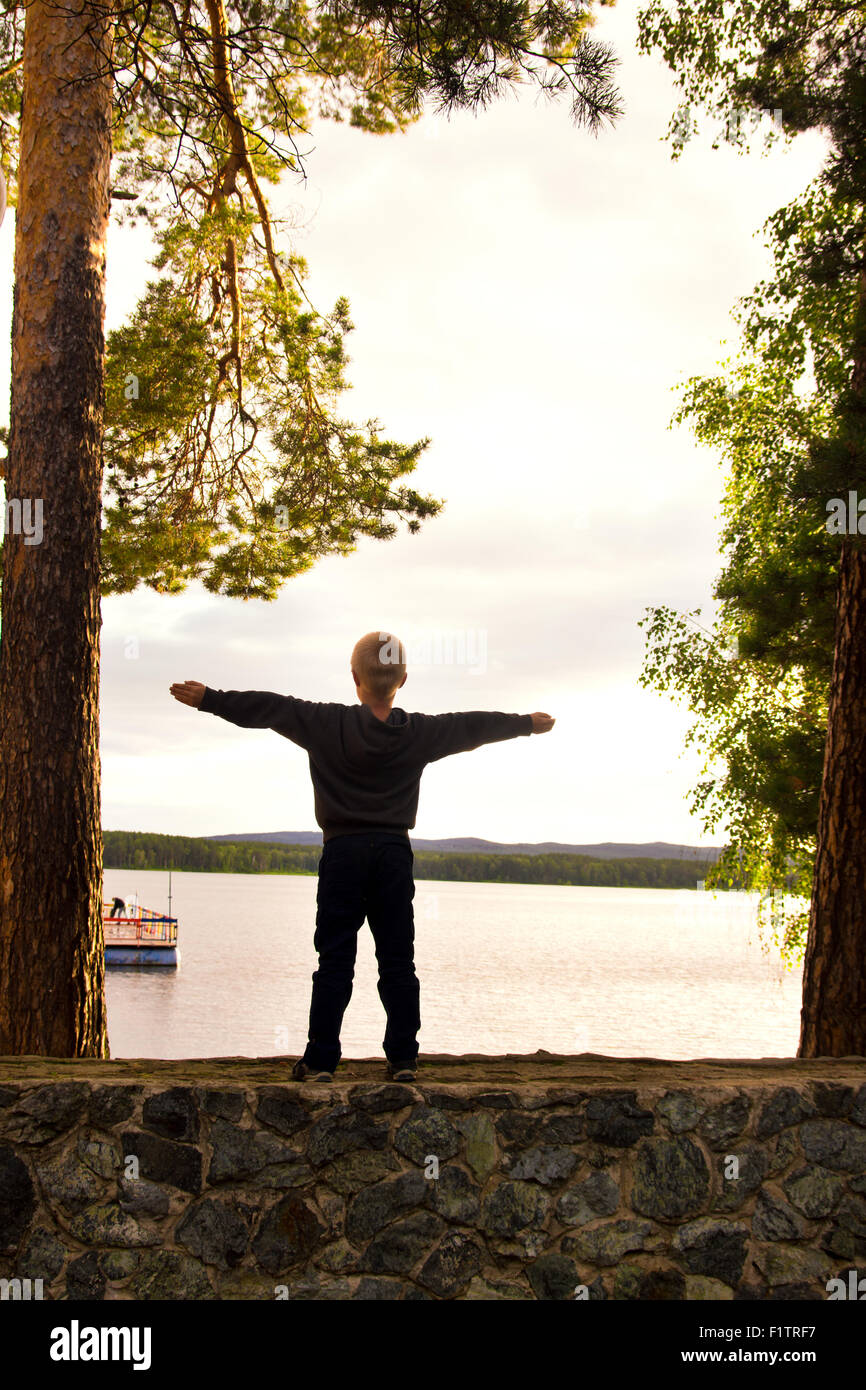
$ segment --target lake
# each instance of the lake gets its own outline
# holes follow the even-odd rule
[[[421,1053],[594,1052],[610,1056],[671,1058],[795,1056],[798,1042],[801,970],[789,971],[757,941],[754,895],[667,890],[418,881],[415,903],[416,965],[421,985]],[[179,919],[180,966],[176,969],[110,967],[107,972],[109,1039],[112,1057],[301,1056],[305,1045],[312,971],[316,884],[314,876],[266,876],[175,872],[172,876],[172,914]],[[371,934],[365,925],[360,934],[353,995],[345,1019],[341,1045],[345,1057],[380,1056],[385,1017],[376,989],[376,964]],[[133,896],[145,907],[167,911],[168,875],[159,871],[105,870],[105,898]]]

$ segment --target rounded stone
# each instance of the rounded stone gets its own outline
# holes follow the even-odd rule
[[[245,1101],[244,1091],[240,1090],[229,1090],[205,1088],[196,1088],[195,1094],[202,1111],[207,1115],[237,1123],[242,1117]]]
[[[686,1136],[670,1139],[651,1139],[643,1141],[636,1156],[631,1203],[634,1210],[659,1220],[675,1220],[698,1213],[707,1201],[710,1187],[710,1174],[703,1152],[694,1141]]]
[[[142,1112],[142,1126],[163,1138],[194,1143],[198,1138],[199,1130],[198,1112],[193,1091],[186,1087],[175,1087],[149,1096],[144,1102]]]
[[[496,1168],[498,1163],[498,1150],[496,1140],[496,1128],[488,1115],[471,1115],[457,1120],[458,1127],[465,1140],[466,1150],[466,1160],[478,1182],[484,1182]]]
[[[717,1164],[721,1185],[721,1190],[713,1205],[716,1210],[730,1211],[739,1208],[747,1198],[759,1189],[770,1168],[770,1160],[763,1145],[748,1142],[736,1145],[736,1153],[719,1155]],[[735,1170],[728,1161],[736,1157],[737,1165]],[[727,1176],[729,1171],[737,1171],[735,1176]]]
[[[588,1137],[598,1143],[614,1147],[630,1147],[642,1136],[652,1134],[654,1127],[654,1117],[652,1112],[638,1106],[635,1091],[627,1092],[615,1092],[593,1097],[588,1102],[586,1108],[586,1131]]]
[[[16,1107],[10,1124],[9,1137],[26,1143],[42,1143],[70,1129],[79,1121],[88,1103],[89,1089],[86,1083],[72,1081],[42,1085],[25,1094]]]
[[[685,1297],[687,1301],[732,1301],[734,1296],[732,1288],[718,1280],[698,1275],[688,1275],[685,1282]]]
[[[585,1133],[583,1116],[578,1115],[555,1115],[548,1118],[544,1123],[540,1137],[543,1143],[554,1145],[569,1145],[582,1142]]]
[[[48,1284],[55,1278],[62,1268],[67,1255],[66,1248],[53,1233],[44,1227],[37,1227],[28,1238],[16,1265],[16,1273],[22,1277],[41,1278]]]
[[[577,1166],[578,1161],[576,1156],[570,1149],[559,1146],[540,1146],[528,1150],[521,1154],[511,1168],[510,1176],[514,1180],[533,1180],[543,1185],[548,1186],[561,1182],[568,1178]]]
[[[783,1184],[783,1190],[793,1206],[809,1219],[819,1219],[830,1215],[836,1207],[845,1189],[844,1179],[817,1165],[807,1165],[790,1176]]]
[[[619,1187],[605,1171],[597,1170],[583,1181],[568,1188],[561,1196],[557,1204],[557,1215],[564,1224],[570,1226],[584,1225],[602,1216],[612,1215],[618,1208],[621,1200]]]
[[[679,1092],[668,1092],[659,1101],[656,1108],[658,1113],[666,1122],[671,1131],[676,1134],[694,1129],[703,1114],[704,1110],[690,1094]]]
[[[465,1301],[531,1301],[532,1296],[524,1287],[506,1282],[493,1282],[479,1275],[473,1279],[463,1297]]]
[[[14,1251],[27,1228],[35,1210],[35,1192],[28,1168],[10,1147],[3,1145],[0,1149],[0,1253]]]
[[[830,1253],[853,1262],[862,1262],[866,1257],[866,1199],[860,1196],[848,1195],[841,1201],[832,1226],[825,1235],[822,1244],[823,1248]]]
[[[347,1152],[365,1149],[380,1150],[385,1149],[388,1143],[388,1129],[386,1125],[377,1123],[370,1115],[346,1105],[337,1107],[315,1122],[310,1131],[307,1152],[309,1162],[318,1167]]]
[[[480,1214],[481,1189],[462,1168],[450,1163],[441,1168],[439,1179],[431,1182],[430,1204],[434,1211],[448,1220],[467,1225],[474,1224]]]
[[[246,1212],[238,1209],[238,1205],[207,1198],[187,1210],[175,1231],[175,1239],[206,1264],[212,1264],[223,1270],[231,1269],[240,1262],[247,1250],[250,1234],[250,1219]]]
[[[350,1093],[351,1104],[357,1108],[375,1114],[407,1108],[417,1100],[416,1092],[408,1086],[392,1083],[381,1085],[360,1085],[353,1087]]]
[[[436,1156],[441,1162],[455,1155],[460,1147],[457,1131],[442,1112],[436,1108],[420,1107],[396,1130],[394,1137],[394,1148],[419,1166],[424,1166],[430,1156]]]
[[[314,1258],[314,1265],[331,1273],[344,1273],[356,1270],[358,1266],[358,1256],[346,1239],[341,1237],[323,1248]]]
[[[373,1274],[408,1274],[445,1231],[445,1225],[441,1218],[428,1211],[416,1211],[390,1224],[377,1233],[358,1262],[358,1269]]]
[[[230,1122],[217,1119],[210,1125],[211,1159],[207,1176],[208,1183],[249,1179],[256,1181],[264,1170],[298,1163],[302,1156],[301,1152],[269,1132],[238,1126]]]
[[[781,1087],[766,1101],[759,1114],[755,1133],[759,1139],[766,1138],[778,1133],[782,1130],[798,1124],[803,1120],[816,1113],[814,1103],[793,1087]]]
[[[200,1262],[188,1256],[165,1250],[142,1255],[141,1264],[127,1287],[134,1298],[145,1301],[158,1300],[182,1300],[191,1301],[212,1300],[216,1297],[204,1267]]]
[[[811,1090],[817,1109],[822,1116],[833,1118],[841,1118],[850,1114],[856,1096],[853,1087],[833,1082],[824,1082],[814,1081]]]
[[[90,1098],[89,1109],[89,1121],[96,1127],[106,1129],[130,1118],[143,1091],[143,1085],[110,1084],[94,1087]]]
[[[73,1152],[55,1157],[37,1166],[37,1176],[44,1192],[49,1199],[65,1212],[74,1212],[105,1197],[109,1189],[91,1167],[85,1164]]]
[[[418,1282],[441,1298],[459,1296],[473,1277],[479,1273],[485,1263],[482,1248],[466,1234],[459,1232],[450,1232],[426,1260],[417,1276]]]
[[[253,1243],[253,1252],[258,1265],[272,1275],[281,1273],[306,1262],[326,1235],[326,1231],[314,1209],[298,1194],[292,1193],[285,1197],[266,1213]]]
[[[119,1144],[115,1139],[105,1140],[100,1135],[83,1133],[79,1136],[77,1150],[80,1160],[98,1176],[108,1178],[115,1176],[122,1162],[122,1152]]]
[[[828,1256],[808,1248],[771,1245],[754,1248],[753,1260],[771,1288],[783,1285],[825,1284],[834,1271],[834,1264]]]
[[[579,1281],[575,1262],[567,1256],[559,1253],[551,1253],[540,1257],[527,1266],[527,1275],[536,1298],[540,1301],[565,1301],[573,1298],[575,1287]]]
[[[786,1202],[764,1189],[759,1194],[752,1217],[752,1233],[755,1239],[762,1241],[795,1240],[801,1239],[807,1232],[807,1226],[802,1217]]]
[[[866,1167],[866,1133],[844,1121],[828,1119],[805,1121],[800,1127],[800,1139],[806,1158],[812,1162],[837,1171],[862,1173]]]
[[[351,1196],[363,1189],[379,1182],[398,1170],[398,1164],[391,1153],[361,1150],[342,1155],[326,1167],[319,1170],[319,1178],[335,1191],[343,1196]]]
[[[138,1251],[130,1250],[111,1250],[103,1253],[100,1259],[100,1265],[107,1279],[111,1281],[119,1281],[128,1277],[138,1266],[141,1258]]]
[[[522,1148],[527,1147],[535,1140],[539,1133],[542,1122],[540,1116],[529,1114],[523,1111],[506,1111],[497,1119],[495,1129],[502,1142],[507,1145],[516,1145]]]
[[[626,1263],[620,1265],[614,1277],[613,1300],[646,1301],[681,1301],[685,1297],[686,1281],[683,1272],[673,1267],[649,1269]]]
[[[219,1300],[228,1301],[273,1301],[275,1297],[275,1285],[273,1279],[244,1268],[240,1268],[218,1277]]]
[[[744,1268],[749,1231],[747,1225],[706,1217],[687,1223],[676,1232],[672,1247],[682,1254],[689,1273],[716,1279],[733,1286],[739,1281]]]
[[[773,1146],[770,1151],[768,1174],[773,1177],[777,1177],[781,1174],[795,1162],[802,1159],[797,1133],[795,1129],[787,1129],[780,1132],[775,1138]]]
[[[168,1193],[156,1184],[144,1179],[124,1179],[119,1182],[119,1197],[121,1208],[135,1216],[141,1215],[162,1218],[168,1214],[170,1202]]]
[[[184,1143],[180,1143],[143,1131],[125,1131],[122,1135],[125,1171],[129,1157],[138,1159],[138,1176],[157,1182],[165,1182],[185,1192],[196,1194],[202,1189],[202,1155],[198,1149]]]
[[[401,1280],[390,1278],[365,1276],[360,1279],[354,1291],[350,1296],[352,1301],[401,1301],[405,1300],[409,1286]],[[320,1292],[316,1292],[315,1297],[319,1299],[323,1296]]]
[[[699,1132],[714,1149],[727,1144],[744,1130],[748,1122],[750,1114],[750,1103],[748,1097],[741,1095],[712,1107],[704,1115],[699,1126]]]
[[[96,1202],[88,1205],[68,1218],[69,1229],[74,1236],[84,1244],[97,1246],[108,1245],[125,1247],[154,1246],[162,1243],[163,1237],[156,1228],[137,1221],[116,1202]]]
[[[646,1249],[654,1233],[651,1222],[626,1218],[583,1229],[575,1235],[564,1238],[562,1244],[563,1251],[576,1253],[580,1260],[603,1266],[616,1265],[627,1253]]]
[[[549,1199],[537,1184],[520,1181],[507,1181],[500,1184],[484,1198],[482,1205],[482,1227],[496,1236],[508,1237],[528,1227],[539,1226],[547,1214]]]
[[[89,1251],[69,1263],[66,1272],[66,1298],[73,1301],[102,1301],[105,1295],[106,1277],[100,1265],[100,1257],[96,1251]]]
[[[350,1204],[346,1216],[346,1234],[349,1240],[356,1245],[366,1242],[380,1229],[407,1209],[422,1205],[428,1198],[429,1183],[418,1170],[411,1170],[361,1190]]]
[[[256,1109],[256,1119],[287,1136],[292,1136],[309,1126],[310,1120],[309,1114],[302,1105],[281,1087],[262,1087],[258,1093],[258,1101]]]

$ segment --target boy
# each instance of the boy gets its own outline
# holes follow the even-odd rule
[[[323,851],[319,865],[315,946],[320,966],[314,973],[307,1048],[291,1073],[295,1080],[331,1081],[341,1056],[340,1035],[343,1016],[351,996],[358,934],[366,916],[373,934],[379,973],[378,991],[388,1017],[383,1045],[391,1080],[412,1081],[416,1074],[420,1022],[418,981],[414,969],[413,856],[408,832],[415,824],[421,774],[427,763],[495,741],[551,730],[555,721],[545,713],[526,715],[478,712],[425,715],[392,708],[394,697],[407,680],[405,649],[392,634],[371,632],[355,643],[350,666],[360,706],[311,702],[266,691],[217,691],[192,680],[171,685],[170,692],[179,701],[243,727],[270,728],[308,751],[317,822],[323,831]]]

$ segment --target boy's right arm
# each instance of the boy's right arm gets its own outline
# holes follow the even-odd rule
[[[180,702],[220,717],[241,727],[271,729],[304,746],[308,732],[317,719],[321,706],[315,703],[266,691],[226,691],[215,689],[193,680],[171,685],[170,693]]]

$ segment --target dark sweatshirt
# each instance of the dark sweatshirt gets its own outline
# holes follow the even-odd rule
[[[271,729],[307,750],[315,798],[315,814],[325,841],[337,835],[377,829],[406,834],[415,824],[421,775],[425,766],[446,756],[532,732],[532,716],[491,712],[471,712],[428,715],[392,709],[386,722],[379,719],[367,705],[313,702],[265,691],[223,691],[206,687],[199,710],[217,715],[241,727]]]

